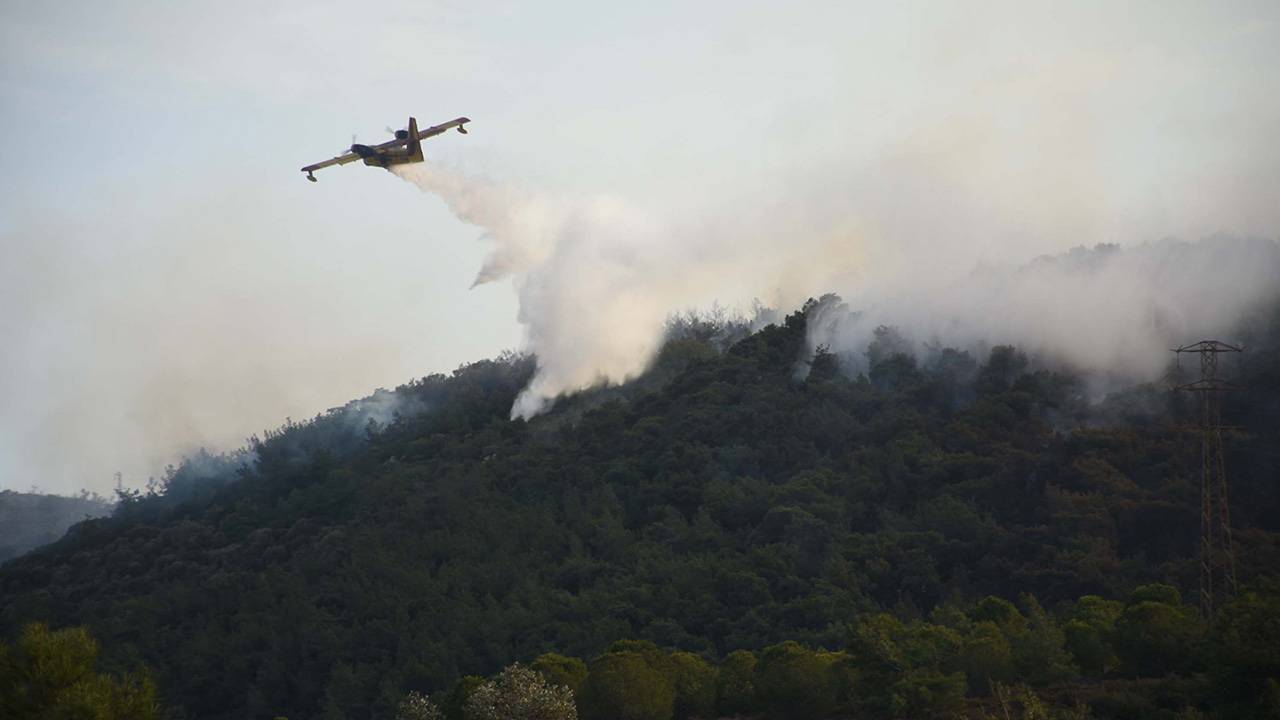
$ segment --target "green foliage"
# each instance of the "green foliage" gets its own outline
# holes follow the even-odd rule
[[[677,687],[670,647],[707,660],[793,641],[805,648],[847,648],[849,657],[830,656],[821,701],[848,715],[927,714],[954,701],[950,680],[960,676],[978,693],[983,678],[1003,677],[1032,684],[1070,682],[1075,670],[1113,682],[1207,670],[1204,625],[1165,590],[1147,591],[1109,616],[1084,611],[1082,596],[1121,598],[1134,587],[1159,584],[1186,590],[1194,583],[1198,455],[1171,426],[1194,420],[1194,407],[1153,386],[1138,386],[1091,405],[1088,379],[1039,368],[1011,347],[976,356],[953,348],[918,347],[886,327],[866,353],[815,354],[806,327],[826,299],[750,335],[693,324],[660,354],[655,370],[636,381],[560,399],[552,412],[529,421],[509,421],[510,406],[531,375],[534,359],[510,356],[416,381],[255,439],[250,456],[195,458],[166,475],[160,494],[138,496],[114,516],[81,522],[65,539],[0,566],[0,631],[13,635],[30,620],[87,625],[102,642],[105,668],[148,662],[176,712],[217,720],[251,717],[391,717],[408,689],[431,689],[447,718],[461,720],[466,696],[490,673],[553,648],[568,657],[594,658],[617,637],[651,641],[613,654],[637,657],[661,715],[706,703],[705,681]],[[1243,428],[1229,450],[1241,581],[1253,584],[1279,567],[1280,370],[1261,361],[1241,371],[1250,397],[1230,399],[1224,413]],[[786,683],[759,694],[770,679],[740,656],[714,680],[720,711],[776,701]],[[548,661],[535,669],[553,682],[580,679],[580,668]],[[1252,671],[1211,675],[1212,683],[1263,688]],[[1279,319],[1249,341],[1252,348],[1280,347]],[[1233,656],[1250,668],[1260,653],[1234,641]],[[1008,601],[1027,592],[1062,616]],[[1253,629],[1257,612],[1231,621]]]
[[[1224,608],[1215,629],[1221,653],[1220,660],[1236,672],[1253,678],[1280,678],[1280,588],[1273,585],[1269,592],[1253,590],[1243,593]]]
[[[1016,381],[1022,377],[1028,365],[1027,357],[1012,346],[994,346],[991,351],[987,363],[979,372],[974,387],[979,393],[996,394],[1012,389]]]
[[[970,618],[976,622],[991,622],[1005,631],[1014,633],[1022,631],[1025,626],[1025,619],[1013,604],[1007,600],[993,596],[987,596],[980,601],[969,614]]]
[[[1125,608],[1123,603],[1106,600],[1093,594],[1081,598],[1076,602],[1071,617],[1063,628],[1066,647],[1084,674],[1096,677],[1104,675],[1118,664],[1113,647],[1116,622]]]
[[[667,674],[652,664],[653,657],[643,652],[624,650],[602,654],[591,663],[589,676],[583,686],[580,704],[584,720],[671,720],[674,712],[675,690]]]
[[[1014,686],[998,683],[993,686],[993,694],[998,712],[985,715],[984,720],[1087,720],[1091,717],[1087,706],[1081,705],[1064,708],[1052,708],[1041,699],[1031,688],[1024,684]]]
[[[1225,606],[1213,630],[1215,650],[1212,654],[1214,673],[1217,677],[1219,694],[1216,704],[1230,709],[1235,717],[1280,717],[1280,583],[1272,581],[1243,593]]]
[[[129,674],[121,677],[95,672],[99,647],[84,628],[69,628],[52,631],[44,624],[35,623],[25,626],[16,642],[11,645],[0,643],[0,717],[13,720],[149,720],[160,717],[155,688],[147,674]]]
[[[644,657],[649,664],[656,669],[666,672],[668,665],[668,656],[655,642],[648,640],[623,639],[611,643],[607,649],[607,653],[634,653]]]
[[[1195,609],[1182,603],[1180,596],[1175,589],[1164,585],[1149,585],[1136,588],[1115,624],[1115,647],[1124,671],[1128,674],[1143,677],[1159,677],[1170,673],[1189,669],[1196,658],[1195,652],[1204,635],[1205,627]]]
[[[728,655],[721,663],[717,677],[716,696],[716,711],[723,716],[743,715],[756,706],[755,687],[757,659],[754,653],[746,650],[736,650]]]
[[[675,691],[674,708],[674,717],[679,720],[697,717],[706,717],[714,712],[716,702],[717,678],[716,668],[699,656],[686,652],[674,652],[669,656],[668,665]]]
[[[1128,602],[1129,607],[1146,602],[1152,602],[1177,607],[1183,605],[1181,595],[1175,587],[1163,584],[1148,584],[1136,588],[1131,592]]]
[[[469,675],[461,678],[455,683],[441,705],[442,713],[447,720],[465,720],[465,709],[468,701],[474,692],[485,682],[485,678],[479,676]]]
[[[963,705],[965,694],[965,677],[961,672],[947,673],[931,668],[921,668],[908,671],[894,683],[890,691],[890,702],[891,718],[951,718]]]
[[[1035,597],[1025,593],[1020,599],[1026,613],[1026,630],[1012,636],[1014,662],[1019,679],[1036,687],[1065,681],[1077,677],[1079,672],[1065,646],[1064,634],[1055,621],[1049,617]]]
[[[1012,646],[1007,636],[995,622],[987,620],[975,623],[964,641],[960,661],[960,665],[968,680],[969,690],[975,694],[985,694],[994,683],[1011,682],[1015,676]]]
[[[967,657],[968,641],[951,628],[915,621],[904,623],[886,613],[861,620],[855,630],[848,651],[857,672],[857,683],[849,697],[849,705],[854,711],[875,717],[891,717],[898,718],[947,716],[959,708],[965,696],[965,673],[961,670]]]
[[[578,657],[569,657],[555,653],[544,653],[533,660],[529,667],[543,676],[549,684],[566,687],[576,695],[580,690],[582,684],[588,674],[585,662]]]
[[[809,717],[816,718],[826,717],[833,712],[835,705],[835,692],[831,682],[830,669],[839,658],[836,654],[815,651],[792,640],[765,649],[761,652],[756,672],[755,695],[758,707],[771,718]]]

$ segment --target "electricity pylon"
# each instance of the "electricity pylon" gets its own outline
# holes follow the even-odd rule
[[[1219,354],[1228,352],[1241,353],[1243,348],[1214,340],[1206,340],[1172,350],[1180,357],[1183,353],[1199,353],[1201,374],[1198,381],[1176,386],[1175,390],[1194,392],[1199,398],[1200,416],[1198,431],[1201,447],[1200,607],[1205,618],[1212,618],[1218,592],[1230,597],[1236,590],[1235,564],[1231,530],[1228,486],[1222,441],[1221,396],[1223,392],[1244,389],[1218,378]]]

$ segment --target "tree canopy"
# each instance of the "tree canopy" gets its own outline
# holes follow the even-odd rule
[[[1199,448],[1177,429],[1195,414],[1191,401],[1154,386],[1120,388],[1099,402],[1088,379],[999,346],[980,356],[953,347],[906,355],[887,329],[864,360],[806,350],[806,324],[815,304],[727,344],[712,332],[673,337],[644,378],[562,399],[552,412],[527,422],[508,420],[510,405],[531,374],[533,359],[511,355],[412,382],[384,395],[261,435],[243,455],[183,463],[154,492],[123,503],[114,516],[80,522],[64,539],[0,566],[0,630],[13,635],[28,621],[85,626],[103,642],[108,667],[153,666],[165,702],[189,717],[390,717],[409,690],[428,692],[451,718],[484,678],[519,660],[551,682],[576,687],[581,710],[606,701],[625,679],[650,686],[652,702],[636,718],[746,707],[780,709],[793,697],[839,709],[856,681],[876,692],[855,694],[861,712],[902,715],[988,695],[994,683],[1016,680],[1044,687],[1077,676],[1133,680],[1205,672],[1203,649],[1212,646],[1241,664],[1214,687],[1267,688],[1266,613],[1275,595],[1246,594],[1210,629],[1184,603],[1196,581]],[[1255,589],[1280,566],[1280,365],[1248,359],[1241,372],[1250,396],[1231,398],[1225,412],[1240,428],[1227,443],[1240,580]],[[1248,342],[1259,358],[1280,345],[1280,312],[1260,318]],[[790,683],[814,678],[831,683],[829,696],[798,693]],[[621,637],[651,642],[662,658],[643,646],[609,647]],[[550,657],[580,658],[588,670]]]

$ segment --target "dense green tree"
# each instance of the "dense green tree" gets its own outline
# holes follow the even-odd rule
[[[364,690],[364,683],[350,663],[339,661],[332,666],[324,691],[323,711],[322,716],[323,720],[345,720],[347,711],[360,705]]]
[[[152,720],[160,716],[155,687],[146,674],[130,674],[120,677],[97,672],[98,645],[83,627],[51,630],[44,624],[34,623],[25,626],[14,644],[0,643],[0,717],[16,720]]]
[[[1123,603],[1104,599],[1095,595],[1081,597],[1076,603],[1070,618],[1063,627],[1065,645],[1084,674],[1092,676],[1102,676],[1115,667],[1117,662],[1113,642],[1116,622],[1125,608]]]
[[[1175,671],[1188,670],[1195,658],[1195,652],[1204,632],[1204,626],[1194,608],[1183,604],[1176,589],[1166,585],[1154,584],[1136,588],[1115,625],[1115,648],[1126,673],[1143,677],[1158,677]]]
[[[987,363],[979,371],[974,387],[979,393],[994,394],[1009,390],[1023,374],[1029,364],[1025,354],[1010,346],[996,346],[991,349]]]
[[[830,669],[839,658],[834,654],[815,651],[791,640],[765,649],[761,652],[755,676],[755,695],[758,707],[772,718],[810,717],[815,718],[827,717],[834,710],[836,698],[830,675]]]
[[[469,675],[461,678],[455,683],[441,704],[441,711],[447,720],[466,720],[465,713],[466,705],[471,696],[487,680],[479,676]]]
[[[1012,646],[1007,636],[994,621],[985,620],[974,624],[964,639],[960,659],[960,666],[966,675],[970,692],[981,695],[986,693],[994,683],[1008,682],[1014,679],[1015,672]]]
[[[716,700],[717,678],[717,669],[699,656],[686,652],[674,652],[669,656],[668,665],[675,691],[674,708],[674,717],[678,720],[707,717],[714,712]]]
[[[1025,630],[1026,620],[1013,603],[1003,598],[994,596],[987,596],[977,603],[968,615],[976,622],[990,621],[1007,633],[1019,633]]]
[[[675,690],[667,673],[652,664],[644,652],[624,650],[602,654],[591,663],[588,677],[583,686],[580,702],[585,720],[670,720],[674,713]]]
[[[962,708],[965,695],[965,676],[959,672],[948,673],[937,669],[925,667],[908,671],[892,685],[890,692],[890,702],[891,718],[952,718]]]
[[[1235,717],[1280,717],[1280,583],[1271,581],[1241,594],[1226,604],[1213,630],[1215,648],[1211,655],[1213,662],[1213,674],[1217,677],[1219,685],[1216,703],[1229,709]]]
[[[62,540],[0,566],[0,632],[14,635],[30,620],[86,626],[103,642],[104,668],[149,663],[175,712],[217,720],[257,717],[391,717],[407,689],[431,690],[450,719],[460,720],[464,697],[445,692],[466,675],[484,676],[553,648],[567,656],[594,657],[618,637],[657,643],[629,649],[666,680],[675,701],[670,647],[709,659],[790,640],[810,648],[847,648],[849,658],[833,660],[829,679],[838,713],[875,717],[945,706],[978,626],[991,622],[1009,644],[1014,670],[1032,684],[1064,677],[1054,618],[1008,602],[1026,592],[1062,612],[1062,641],[1083,671],[1123,683],[1152,708],[1156,685],[1211,666],[1197,661],[1199,644],[1220,642],[1163,591],[1128,602],[1112,621],[1076,617],[1070,604],[1086,594],[1119,599],[1131,588],[1158,583],[1187,590],[1194,585],[1198,455],[1172,427],[1194,421],[1194,406],[1155,386],[1135,386],[1097,401],[1089,378],[1047,367],[1005,348],[979,358],[956,348],[920,347],[886,328],[874,353],[816,357],[809,322],[830,298],[750,334],[691,325],[663,349],[650,372],[632,382],[561,397],[552,411],[528,421],[508,419],[512,402],[531,377],[534,359],[510,356],[429,377],[258,436],[241,458],[193,458],[110,517],[79,523]],[[1280,466],[1280,369],[1246,358],[1240,380],[1249,396],[1229,399],[1223,414],[1242,427],[1229,447],[1241,582],[1251,585],[1280,567],[1280,494],[1273,481]],[[1260,356],[1280,345],[1280,311],[1248,339]],[[1213,673],[1190,676],[1225,686],[1239,679]]]
[[[549,684],[567,687],[575,695],[579,693],[581,686],[588,674],[586,663],[578,657],[569,657],[555,653],[544,653],[533,660],[529,667],[543,676]]]
[[[1078,670],[1066,648],[1064,634],[1054,619],[1048,615],[1034,596],[1030,594],[1023,594],[1020,601],[1025,610],[1026,630],[1012,637],[1013,659],[1019,679],[1034,686],[1042,686],[1072,679],[1078,675]]]
[[[851,708],[856,712],[872,716],[897,718],[947,716],[957,710],[965,695],[965,673],[956,668],[963,666],[964,644],[957,633],[949,628],[916,621],[904,623],[886,613],[860,620],[848,649],[859,681]]]
[[[757,659],[754,653],[746,650],[737,650],[729,654],[721,663],[717,676],[716,699],[716,711],[723,716],[743,715],[756,706],[755,686]]]
[[[1224,607],[1215,630],[1215,635],[1222,653],[1220,659],[1235,672],[1254,678],[1280,678],[1280,584],[1272,583],[1261,590],[1250,590],[1233,599]]]
[[[669,654],[659,647],[656,642],[649,640],[623,639],[617,640],[610,644],[607,650],[608,653],[634,653],[641,656],[655,669],[670,676],[670,659]]]
[[[1130,607],[1147,602],[1152,602],[1181,608],[1182,604],[1181,594],[1176,587],[1159,583],[1140,586],[1134,589],[1130,594],[1127,604]]]

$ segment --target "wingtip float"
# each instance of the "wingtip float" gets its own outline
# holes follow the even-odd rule
[[[348,152],[330,159],[300,168],[310,182],[317,182],[314,171],[328,167],[362,160],[365,165],[386,168],[394,165],[423,162],[421,141],[456,128],[459,133],[468,134],[464,124],[470,122],[470,118],[462,117],[418,131],[416,118],[409,117],[407,129],[394,132],[395,139],[376,145],[352,144]]]

